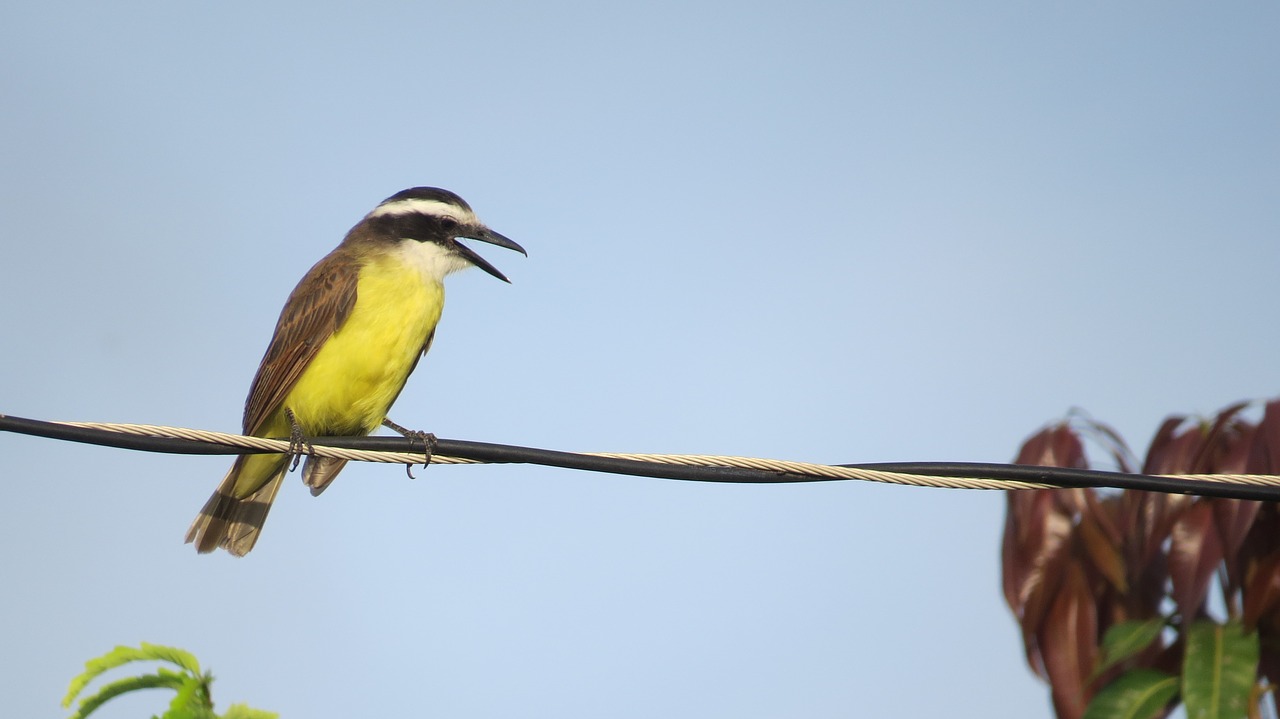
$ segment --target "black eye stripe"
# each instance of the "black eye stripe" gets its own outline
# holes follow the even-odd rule
[[[374,225],[380,230],[395,239],[406,238],[421,240],[452,238],[462,223],[458,219],[449,216],[419,213],[405,213],[407,214],[386,215],[374,219]]]

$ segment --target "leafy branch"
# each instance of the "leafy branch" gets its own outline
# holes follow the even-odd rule
[[[93,681],[106,672],[134,662],[163,662],[177,667],[177,671],[165,666],[157,667],[154,673],[127,677],[106,683],[95,692],[81,698],[70,719],[84,719],[109,700],[132,691],[157,688],[170,689],[175,692],[168,710],[157,719],[278,719],[278,714],[251,708],[242,704],[233,705],[221,716],[214,712],[210,689],[213,679],[212,673],[201,671],[198,661],[191,653],[172,647],[144,643],[137,648],[118,646],[110,652],[86,662],[85,671],[73,679],[62,702],[63,708],[69,708]]]
[[[1257,717],[1276,710],[1273,689],[1280,680],[1280,506],[1276,503],[1144,492],[1071,489],[1009,492],[1002,554],[1004,595],[1021,628],[1028,665],[1049,684],[1058,719],[1145,719],[1168,716],[1180,704],[1191,718]],[[1266,404],[1259,422],[1246,420],[1247,403],[1232,404],[1211,418],[1168,417],[1157,431],[1139,471],[1145,474],[1215,473],[1270,474],[1280,470],[1280,399]],[[1045,428],[1023,443],[1017,463],[1087,469],[1086,441],[1101,446],[1122,472],[1133,472],[1133,456],[1117,433],[1099,422],[1076,416]]]

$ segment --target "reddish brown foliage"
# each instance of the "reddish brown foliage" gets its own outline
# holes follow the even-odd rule
[[[1208,594],[1216,575],[1228,613],[1259,629],[1263,647],[1260,673],[1273,683],[1280,682],[1280,516],[1276,504],[1131,491],[1065,490],[1009,491],[1002,552],[1004,596],[1021,627],[1028,665],[1049,682],[1058,719],[1079,719],[1094,694],[1121,673],[1138,666],[1176,672],[1182,653],[1182,635],[1167,645],[1159,641],[1140,654],[1094,678],[1103,634],[1117,622],[1161,617],[1165,599],[1173,599],[1175,628],[1205,614]],[[1280,400],[1269,403],[1257,426],[1240,417],[1247,404],[1230,405],[1210,421],[1192,422],[1177,416],[1166,419],[1153,438],[1141,471],[1147,474],[1248,473],[1271,474],[1280,470]],[[1123,443],[1111,429],[1097,423],[1074,421],[1048,427],[1025,441],[1015,461],[1019,464],[1087,468],[1082,432],[1101,439],[1125,469]]]

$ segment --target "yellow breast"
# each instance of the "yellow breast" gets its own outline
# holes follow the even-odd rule
[[[283,403],[293,409],[306,435],[368,434],[379,426],[400,392],[441,315],[445,295],[442,283],[396,255],[374,259],[363,266],[358,280],[356,304],[342,327],[325,343]]]

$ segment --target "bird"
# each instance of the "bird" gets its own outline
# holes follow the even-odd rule
[[[508,278],[459,239],[471,239],[527,254],[522,246],[484,225],[465,201],[454,192],[434,187],[413,187],[389,196],[352,227],[338,246],[308,271],[287,299],[245,401],[242,433],[258,437],[290,437],[297,448],[313,437],[369,435],[387,420],[387,414],[423,355],[430,349],[443,308],[445,275],[473,266],[509,284]],[[186,539],[201,554],[221,548],[236,556],[245,556],[256,544],[269,510],[293,458],[286,454],[240,454],[187,531]],[[346,460],[308,456],[301,475],[314,496],[324,491],[346,464]]]

